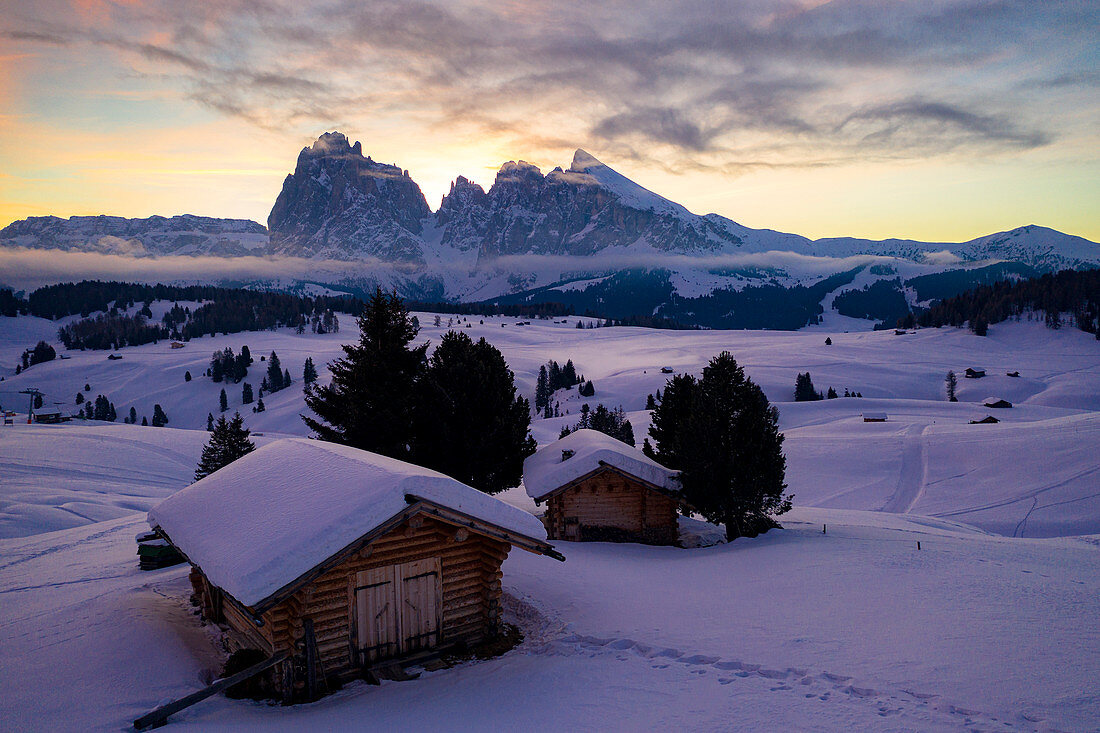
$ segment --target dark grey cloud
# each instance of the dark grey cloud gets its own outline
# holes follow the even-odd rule
[[[905,135],[914,128],[924,129],[925,134],[934,134],[943,146],[957,146],[969,139],[1031,149],[1051,142],[1051,134],[1042,131],[1022,129],[1008,118],[977,113],[947,103],[915,99],[909,99],[863,108],[850,114],[842,121],[836,130],[863,129],[862,142],[874,142],[880,145],[888,145],[897,138]]]
[[[7,37],[30,43],[94,43],[136,56],[174,79],[185,96],[216,111],[264,126],[314,132],[348,120],[397,114],[450,134],[508,134],[519,144],[569,148],[594,141],[634,159],[677,169],[735,170],[755,166],[830,165],[870,157],[1007,154],[1049,144],[1071,135],[1043,105],[1055,88],[1095,108],[1096,29],[1100,8],[1095,2],[1033,2],[1029,0],[947,0],[935,3],[883,3],[876,0],[839,0],[814,6],[794,0],[743,0],[739,2],[523,2],[330,1],[304,4],[292,0],[232,1],[163,0],[134,8],[118,7],[111,35],[25,11]],[[173,40],[149,41],[154,31]]]

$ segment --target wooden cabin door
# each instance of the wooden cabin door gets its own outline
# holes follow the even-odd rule
[[[439,644],[441,636],[442,600],[441,559],[437,557],[417,561],[371,569],[356,574],[356,614],[358,643],[364,663],[432,647]]]
[[[400,608],[402,652],[410,652],[435,646],[439,644],[442,611],[441,594],[441,559],[437,557],[398,565],[398,574],[401,580],[400,592],[402,596]]]
[[[400,638],[398,634],[398,610],[396,593],[394,565],[358,572],[356,578],[357,635],[363,663],[396,655],[400,650]]]

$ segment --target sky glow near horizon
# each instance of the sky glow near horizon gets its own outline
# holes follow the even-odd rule
[[[338,129],[363,144],[364,153],[409,170],[434,210],[459,173],[489,188],[502,161],[525,158],[544,169],[569,166],[574,148],[584,148],[620,173],[698,213],[717,212],[741,223],[807,235],[959,241],[1032,222],[1100,240],[1100,4],[1089,2],[793,0],[752,0],[736,3],[461,3],[241,0],[207,3],[196,0],[0,0],[0,226],[27,216],[193,214],[254,219],[263,223],[299,151],[324,131]]]

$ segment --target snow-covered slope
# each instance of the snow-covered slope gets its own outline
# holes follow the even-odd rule
[[[1093,444],[1100,443],[1100,353],[1092,335],[1070,329],[1052,331],[1035,322],[996,324],[985,339],[960,329],[925,329],[899,337],[890,332],[659,331],[637,328],[576,329],[576,318],[517,326],[515,319],[444,316],[436,328],[433,315],[421,313],[421,339],[437,343],[449,324],[497,345],[515,372],[518,391],[532,399],[540,364],[570,359],[595,386],[595,397],[583,399],[575,388],[557,392],[562,418],[534,418],[532,432],[541,446],[556,440],[563,425],[575,423],[582,403],[625,408],[640,443],[649,425],[644,399],[666,384],[662,366],[697,374],[713,355],[728,348],[779,409],[788,460],[788,481],[799,505],[947,515],[1001,534],[1033,537],[1100,532],[1100,501]],[[122,349],[122,360],[108,361],[105,352],[63,352],[72,358],[37,365],[16,377],[15,358],[57,324],[24,317],[0,320],[0,405],[25,412],[28,403],[19,390],[34,386],[46,393],[46,406],[76,412],[75,396],[89,383],[86,399],[102,394],[115,403],[120,422],[133,405],[139,417],[150,417],[155,403],[168,412],[169,427],[203,431],[208,414],[218,415],[219,392],[226,388],[230,412],[240,409],[248,426],[268,439],[275,434],[308,435],[300,374],[305,358],[313,357],[323,383],[330,379],[326,365],[342,355],[341,344],[356,339],[352,329],[325,335],[261,332],[192,340],[176,351],[164,343]],[[55,476],[44,493],[30,464],[59,449],[76,423],[57,427],[16,425],[1,432],[0,470],[10,466],[0,499],[3,537],[89,522],[67,509],[95,518],[117,515],[117,492],[73,494]],[[266,412],[256,413],[241,403],[243,384],[215,383],[204,375],[213,351],[247,344],[256,361],[245,380],[257,389],[264,366],[259,357],[275,351],[294,379],[290,387],[264,397]],[[201,431],[191,442],[177,441],[179,471],[156,479],[170,464],[149,467],[148,489],[131,491],[135,507],[146,509],[166,491],[188,483],[203,439]],[[858,392],[864,396],[809,403],[792,402],[796,374],[809,370],[817,389]],[[984,367],[990,375],[980,380],[959,379],[958,403],[946,403],[942,379],[949,369],[959,374],[968,366]],[[979,404],[994,393],[1015,403],[1012,409],[993,411],[1002,423],[970,426],[970,420],[990,413]],[[106,435],[160,433],[159,429],[99,424]],[[868,411],[886,412],[887,423],[863,423],[859,416]],[[29,444],[42,431],[53,441],[36,448]],[[534,508],[522,491],[520,505]],[[22,450],[36,459],[18,460]]]
[[[504,564],[505,618],[524,632],[522,646],[500,657],[422,674],[418,680],[373,687],[357,682],[315,704],[282,708],[214,697],[171,718],[178,729],[276,730],[386,728],[578,730],[598,728],[712,730],[737,726],[762,730],[1085,731],[1100,717],[1095,683],[1100,669],[1100,501],[1095,446],[1100,443],[1100,350],[1089,334],[1024,322],[994,325],[985,339],[957,329],[921,330],[912,334],[823,332],[674,332],[629,328],[576,329],[574,323],[464,318],[419,313],[424,337],[436,343],[449,323],[502,349],[523,393],[532,394],[540,363],[570,358],[597,389],[590,404],[624,405],[640,439],[649,421],[644,396],[665,384],[661,365],[696,374],[714,353],[728,348],[779,407],[795,509],[781,518],[784,530],[703,549],[566,542],[564,564],[514,552]],[[224,659],[215,625],[201,626],[192,612],[186,566],[142,573],[133,546],[148,507],[188,484],[206,434],[201,428],[221,389],[204,377],[182,382],[185,367],[197,376],[212,350],[247,343],[256,356],[276,349],[297,381],[271,397],[267,413],[245,413],[262,446],[278,429],[303,435],[299,363],[310,354],[319,365],[338,356],[350,332],[315,337],[283,331],[194,340],[178,351],[155,345],[123,349],[120,362],[86,351],[12,375],[13,356],[28,339],[46,337],[57,324],[23,317],[0,320],[0,398],[5,407],[26,405],[18,391],[33,386],[68,399],[87,382],[120,405],[162,403],[177,429],[96,423],[0,427],[0,729],[119,730],[152,708],[200,688],[220,673]],[[563,417],[533,420],[533,433],[541,446],[554,442],[563,424],[575,422],[582,399],[574,388],[556,393]],[[793,403],[794,376],[809,369],[817,387],[860,390],[866,397]],[[971,366],[987,369],[984,380],[960,379],[958,404],[943,400],[942,375]],[[991,393],[1013,401],[996,425],[969,425]],[[536,510],[524,489],[500,495],[513,506]],[[862,423],[860,412],[885,411],[886,423]]]
[[[169,719],[179,730],[352,730],[368,724],[381,729],[531,730],[721,730],[734,726],[758,730],[991,731],[1083,731],[1093,729],[1100,710],[1093,683],[1100,674],[1100,570],[1096,540],[1025,540],[990,537],[947,522],[841,510],[797,509],[785,518],[785,531],[697,550],[598,543],[567,543],[565,564],[515,551],[504,564],[505,620],[523,630],[524,644],[500,657],[422,674],[416,681],[371,686],[358,681],[315,704],[283,707],[215,696]],[[219,674],[224,661],[214,625],[201,626],[190,605],[186,566],[142,573],[137,567],[133,537],[146,526],[139,515],[60,532],[0,542],[0,726],[6,730],[121,730],[154,707],[197,690]]]

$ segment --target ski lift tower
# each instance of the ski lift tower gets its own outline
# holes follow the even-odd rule
[[[19,394],[25,394],[29,395],[28,424],[33,424],[33,412],[35,400],[36,397],[40,397],[44,394],[35,388],[30,388],[25,390],[21,390]]]

